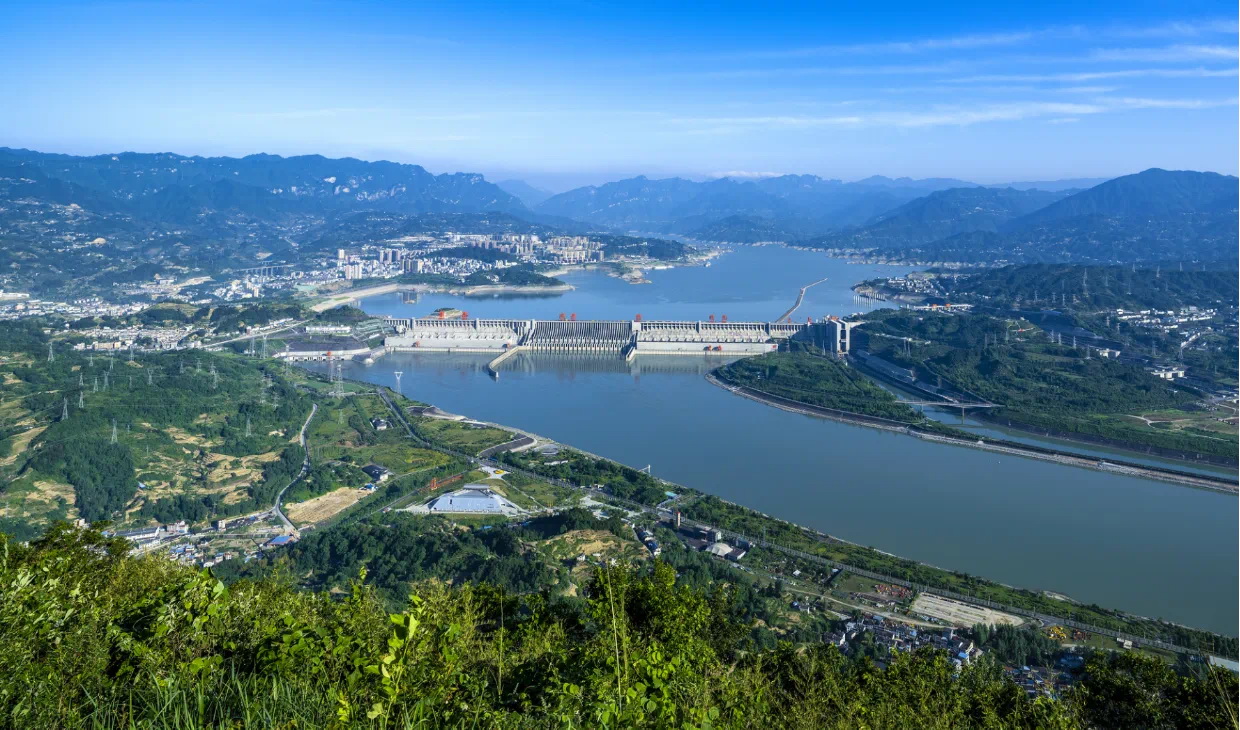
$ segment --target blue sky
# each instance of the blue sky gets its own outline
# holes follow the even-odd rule
[[[701,177],[799,172],[853,180],[870,175],[949,176],[984,182],[1118,175],[1153,167],[1237,172],[1237,16],[1234,2],[870,3],[412,3],[318,2],[82,3],[49,1],[0,8],[0,86],[7,109],[0,117],[0,144],[63,152],[174,151],[185,154],[311,153],[416,162],[434,171],[471,170],[496,178],[516,176],[557,189],[634,174]]]

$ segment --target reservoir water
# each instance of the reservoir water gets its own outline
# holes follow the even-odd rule
[[[404,394],[451,411],[528,430],[637,467],[651,465],[653,474],[846,539],[932,564],[1018,586],[1056,591],[1080,600],[1235,635],[1237,620],[1237,498],[1148,480],[926,442],[914,438],[786,412],[733,395],[704,381],[702,375],[721,361],[704,357],[640,357],[630,364],[616,358],[518,354],[494,381],[485,373],[486,355],[402,353],[385,356],[372,366],[347,365],[345,376],[395,386],[394,371],[402,369]],[[775,318],[792,304],[799,287],[827,276],[828,281],[810,289],[795,317],[848,314],[873,306],[857,303],[848,287],[859,280],[907,272],[909,268],[854,265],[810,252],[764,246],[741,249],[718,258],[712,266],[651,271],[648,285],[632,285],[598,272],[581,272],[562,277],[578,288],[561,296],[469,298],[429,293],[413,304],[397,294],[366,299],[362,307],[374,314],[421,316],[442,305],[465,309],[471,317],[554,318],[564,311],[585,319],[703,319],[724,313],[734,320]]]

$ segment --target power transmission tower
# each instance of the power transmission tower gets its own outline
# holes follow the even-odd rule
[[[53,343],[49,341],[48,346],[48,363],[52,363],[55,359]]]
[[[104,379],[103,388],[106,392],[109,388],[109,383],[110,379],[109,376],[109,372],[104,372]]]
[[[400,371],[395,371],[394,374],[396,378],[397,382],[397,393],[403,395],[403,392],[401,386],[401,378],[404,372]]]
[[[129,349],[128,361],[132,363],[134,360],[134,347],[131,342]]]
[[[113,417],[112,422],[111,444],[117,444],[117,432],[116,421]]]
[[[93,377],[92,392],[98,392],[98,376]]]
[[[147,371],[147,382],[148,386],[153,384],[153,371],[148,368]]]
[[[62,413],[61,418],[62,421],[67,420],[69,414],[67,397],[66,395],[63,399]]]
[[[91,352],[88,356],[88,362],[89,366],[93,368],[93,352]]]
[[[342,398],[344,395],[343,385],[342,366],[339,361],[333,359],[329,364],[329,371],[331,374],[331,381],[333,384],[332,396],[335,398]]]
[[[261,355],[262,359],[266,359],[267,355],[267,336],[265,333],[262,338]]]
[[[245,436],[247,439],[251,437],[251,423],[250,418],[247,414],[246,425]]]
[[[214,362],[213,362],[211,366],[210,373],[212,377],[212,390],[217,389],[218,385],[218,374]]]
[[[80,390],[79,392],[78,407],[80,411],[84,406],[84,391]]]
[[[83,387],[84,383],[84,378],[83,374],[80,370],[79,373],[79,388]]]

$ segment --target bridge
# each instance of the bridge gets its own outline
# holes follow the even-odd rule
[[[898,403],[911,406],[933,406],[965,409],[970,408],[995,408],[1004,407],[1000,404],[984,402],[962,402],[950,400],[897,400]]]
[[[397,334],[385,338],[386,351],[436,351],[493,353],[500,356],[512,350],[588,353],[614,353],[630,358],[640,354],[746,356],[775,351],[780,343],[794,338],[812,342],[840,355],[847,354],[849,324],[837,318],[825,318],[817,322],[796,323],[782,322],[684,321],[600,320],[578,320],[574,317],[550,320],[470,319],[463,316],[452,318],[387,318],[384,324]]]

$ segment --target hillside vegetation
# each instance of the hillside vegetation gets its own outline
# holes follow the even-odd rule
[[[980,662],[956,674],[944,653],[898,654],[884,670],[865,659],[849,660],[831,646],[779,646],[772,650],[737,650],[747,628],[730,617],[727,586],[709,592],[680,586],[668,565],[644,571],[619,567],[599,570],[580,599],[558,599],[544,593],[518,595],[482,584],[452,588],[426,583],[414,585],[407,601],[394,613],[360,583],[336,599],[265,580],[224,585],[211,576],[156,559],[126,558],[123,543],[61,525],[28,547],[6,540],[0,551],[0,704],[5,726],[18,727],[613,727],[929,728],[1220,727],[1234,725],[1236,678],[1222,669],[1181,678],[1156,659],[1096,654],[1085,667],[1079,687],[1063,700],[1031,699],[992,663]]]
[[[1087,349],[1049,342],[1047,335],[1026,322],[1009,321],[979,314],[946,314],[883,310],[867,315],[867,323],[860,329],[856,344],[914,371],[925,381],[944,383],[1003,406],[988,415],[994,418],[1043,428],[1062,433],[1104,438],[1140,447],[1152,446],[1234,459],[1238,453],[1234,437],[1189,431],[1172,431],[1150,428],[1137,417],[1150,412],[1198,412],[1201,396],[1185,387],[1167,383],[1134,364],[1093,356]]]

